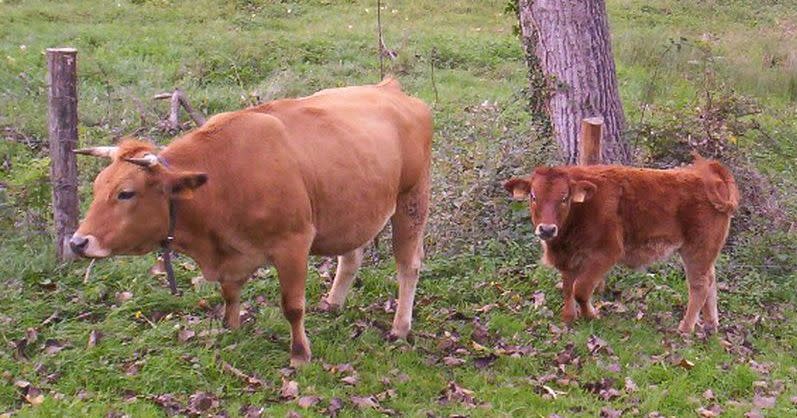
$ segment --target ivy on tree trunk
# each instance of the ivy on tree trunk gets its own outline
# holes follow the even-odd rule
[[[559,144],[568,164],[575,164],[579,157],[578,138],[581,120],[587,117],[600,116],[604,118],[602,158],[604,162],[626,163],[630,161],[630,148],[624,136],[625,120],[619,95],[605,4],[605,0],[518,0],[517,8],[520,25],[520,31],[529,70],[529,103],[535,130],[542,136],[553,136]]]

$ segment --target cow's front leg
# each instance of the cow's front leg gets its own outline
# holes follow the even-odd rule
[[[278,273],[281,290],[281,303],[284,316],[289,321],[291,328],[291,358],[290,363],[292,367],[297,367],[310,361],[311,357],[310,345],[305,333],[304,323],[305,303],[305,286],[307,270],[309,243],[291,245],[281,250],[272,258]]]
[[[576,318],[577,314],[576,304],[573,293],[574,283],[574,276],[568,272],[562,272],[562,276],[563,286],[562,291],[564,304],[561,315],[563,322],[569,324]]]
[[[232,329],[236,329],[240,327],[240,295],[243,282],[231,280],[221,282],[221,290],[222,296],[225,302],[225,306],[224,323],[227,328]]]

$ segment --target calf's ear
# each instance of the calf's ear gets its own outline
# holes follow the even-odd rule
[[[514,200],[523,200],[527,199],[530,192],[531,186],[530,181],[526,178],[512,178],[504,183],[504,188],[512,194]]]
[[[583,180],[574,182],[571,187],[572,191],[572,201],[578,203],[584,202],[592,197],[597,190],[597,186],[593,183],[589,181]]]
[[[172,197],[182,199],[190,199],[193,195],[193,191],[206,183],[208,179],[207,174],[195,172],[184,172],[182,173],[176,173],[169,175],[166,181],[166,187],[170,192]]]

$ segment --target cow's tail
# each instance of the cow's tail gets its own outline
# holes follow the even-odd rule
[[[739,192],[735,181],[729,169],[717,161],[705,159],[697,152],[693,150],[692,155],[694,159],[693,164],[694,169],[700,174],[706,189],[707,196],[712,205],[719,211],[723,213],[731,214],[735,212],[739,205]]]

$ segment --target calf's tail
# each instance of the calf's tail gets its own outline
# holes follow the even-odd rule
[[[708,160],[699,155],[696,151],[691,154],[694,158],[693,167],[700,175],[706,190],[707,196],[712,205],[719,211],[723,213],[730,214],[734,213],[738,207],[739,203],[739,192],[735,181],[729,169],[716,160]]]

